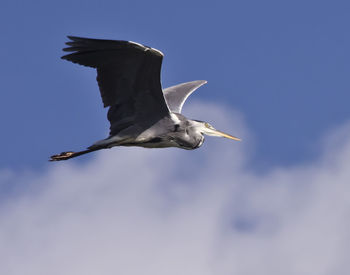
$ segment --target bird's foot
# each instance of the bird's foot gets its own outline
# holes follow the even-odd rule
[[[49,161],[57,161],[66,160],[72,157],[75,153],[76,152],[62,152],[62,153],[55,155],[51,156]]]

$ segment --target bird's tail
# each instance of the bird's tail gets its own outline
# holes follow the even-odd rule
[[[66,160],[92,152],[98,150],[103,149],[101,148],[94,148],[92,149],[87,149],[82,151],[76,152],[70,152],[72,151],[67,152],[63,152],[59,154],[51,156],[49,161],[57,161]]]

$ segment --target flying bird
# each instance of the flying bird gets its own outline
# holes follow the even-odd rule
[[[160,77],[163,53],[156,49],[131,41],[91,39],[72,36],[68,36],[70,41],[65,44],[69,46],[62,51],[71,52],[61,58],[85,66],[95,68],[97,72],[97,80],[104,107],[109,107],[107,117],[110,123],[110,132],[107,138],[96,142],[85,150],[77,152],[64,152],[51,156],[51,161],[65,160],[98,150],[120,146],[137,146],[149,148],[156,148],[175,147],[190,150],[199,148],[203,143],[204,135],[223,137],[235,140],[241,139],[217,130],[207,122],[188,119],[180,113],[185,101],[191,93],[208,81],[201,80],[179,84],[162,90]]]

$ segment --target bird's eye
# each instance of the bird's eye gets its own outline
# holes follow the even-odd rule
[[[208,128],[212,128],[212,127],[209,123],[205,123],[205,127]]]

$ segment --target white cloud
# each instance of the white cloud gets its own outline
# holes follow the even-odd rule
[[[0,173],[1,186],[16,185],[16,193],[0,205],[0,274],[13,275],[100,274],[149,274],[156,275],[189,274],[193,275],[220,274],[304,275],[348,274],[350,270],[348,256],[350,252],[350,179],[350,127],[345,126],[325,139],[323,156],[314,162],[289,168],[277,167],[263,174],[258,174],[250,170],[246,165],[247,152],[252,140],[239,115],[213,105],[198,103],[187,111],[195,117],[210,121],[215,127],[244,138],[245,142],[239,143],[222,139],[208,138],[202,149],[190,152],[175,149],[153,150],[133,148],[117,148],[96,154],[88,164],[79,165],[75,162],[55,163],[43,174],[4,172]]]

